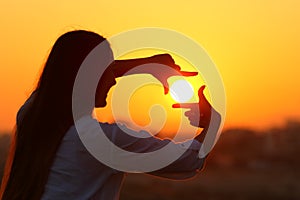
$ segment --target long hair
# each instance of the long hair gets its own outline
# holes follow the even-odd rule
[[[52,164],[57,150],[66,132],[74,123],[72,115],[72,91],[74,82],[78,71],[81,64],[90,51],[105,39],[96,33],[79,30],[66,33],[58,38],[51,51],[45,65],[34,93],[34,98],[24,113],[21,121],[17,124],[15,132],[14,138],[8,158],[3,181],[0,193],[0,200],[2,194],[2,200],[39,200],[43,194],[44,188],[48,178],[50,168]]]

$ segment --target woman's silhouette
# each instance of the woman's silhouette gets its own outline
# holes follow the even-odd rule
[[[51,51],[45,65],[36,88],[26,102],[19,111],[17,117],[17,124],[1,188],[0,196],[2,200],[26,200],[53,199],[57,200],[64,199],[117,199],[124,176],[124,172],[117,171],[99,162],[85,149],[76,132],[72,112],[72,92],[75,79],[82,62],[92,49],[105,40],[102,36],[92,32],[79,30],[66,33],[58,38]],[[96,107],[102,107],[106,105],[106,96],[110,88],[116,83],[115,78],[122,76],[128,71],[136,66],[146,63],[160,63],[168,66],[186,76],[193,75],[197,73],[182,72],[169,55],[165,54],[146,58],[121,61],[115,61],[105,72],[98,84],[95,102]],[[204,160],[197,157],[203,135],[197,138],[191,148],[175,162],[160,170],[152,173],[158,176],[181,179],[193,176],[197,170],[202,168]],[[161,140],[153,137],[144,139],[125,137],[121,129],[114,124],[102,124],[108,137],[120,137],[123,144],[130,150],[138,152],[150,151],[158,148],[171,141]],[[152,75],[159,79],[165,87],[165,93],[167,93],[167,78],[173,74],[158,75],[154,71]],[[205,106],[210,109],[209,103]]]

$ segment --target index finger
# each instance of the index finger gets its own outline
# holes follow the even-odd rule
[[[198,104],[196,103],[175,103],[177,104],[173,104],[172,107],[173,108],[189,108],[190,109],[196,105],[194,104]]]
[[[190,76],[194,76],[198,75],[198,72],[193,72],[183,71],[179,71],[179,72],[182,76],[186,76],[186,77]]]

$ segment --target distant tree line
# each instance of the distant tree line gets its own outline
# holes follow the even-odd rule
[[[10,142],[10,134],[0,134],[0,181],[1,179],[2,181],[2,177],[4,169],[5,163],[9,148]],[[0,182],[1,184],[1,181]]]
[[[269,129],[264,132],[246,129],[233,129],[227,130],[222,133],[218,142],[209,156],[208,163],[212,166],[225,166],[239,168],[269,169],[274,168],[282,168],[296,170],[300,168],[300,160],[298,156],[300,155],[300,122],[291,120],[286,122],[285,126]]]

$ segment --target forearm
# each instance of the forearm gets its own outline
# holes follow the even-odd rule
[[[221,123],[221,115],[213,108],[211,108],[211,110],[205,114],[203,114],[208,116],[208,120],[206,122],[204,127],[203,125],[203,129],[202,131],[199,135],[194,138],[201,143],[203,143],[204,140],[207,135],[209,128],[211,133],[217,134],[219,127]],[[199,115],[200,120],[201,120],[201,115],[200,117]],[[201,121],[199,123],[200,125],[201,123]]]
[[[149,158],[151,152],[161,151],[163,155],[174,157],[175,160],[167,166],[162,166],[162,168],[158,170],[152,172],[148,174],[150,174],[162,177],[174,179],[184,179],[189,178],[195,175],[198,170],[202,168],[205,160],[198,157],[198,152],[201,146],[201,144],[194,140],[191,140],[180,143],[174,143],[172,140],[168,139],[161,140],[144,131],[136,132],[127,128],[127,127],[123,125],[111,124],[101,124],[101,128],[103,129],[104,133],[107,133],[110,140],[117,146],[127,151],[136,153],[140,154],[144,154],[137,163],[143,163],[145,159]],[[160,165],[160,160],[164,157],[159,157],[156,164]],[[142,134],[144,138],[135,137]],[[129,153],[128,156],[132,156]],[[137,136],[130,135],[132,134]],[[163,160],[161,162],[164,163]]]
[[[208,128],[204,128],[199,135],[197,135],[194,139],[201,143],[203,143],[204,140],[208,130]]]
[[[185,149],[185,152],[176,160],[169,165],[159,170],[150,173],[150,174],[161,177],[177,180],[183,180],[194,177],[203,167],[204,166],[205,158],[199,158],[198,155],[199,150],[201,146],[201,144],[195,140],[192,140],[181,143],[177,143],[179,144],[181,148]]]
[[[125,75],[141,73],[145,73],[145,71],[143,70],[133,70],[135,67],[143,65],[149,63],[153,62],[152,61],[151,57],[145,57],[147,58],[142,58],[123,60],[115,60],[113,64],[113,70],[115,77],[120,77]]]

